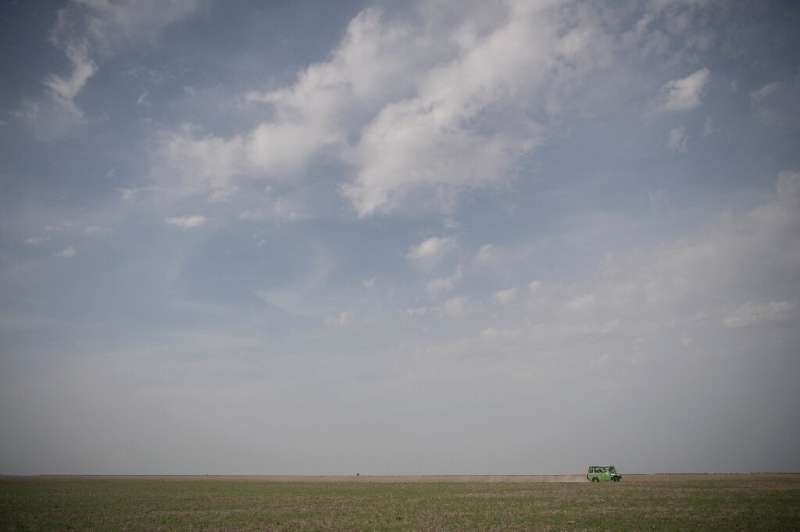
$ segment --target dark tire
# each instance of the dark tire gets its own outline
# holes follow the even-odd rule
[[[595,482],[599,482],[599,479],[596,477],[595,477],[590,481]]]

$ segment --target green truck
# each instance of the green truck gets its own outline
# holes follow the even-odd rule
[[[619,482],[623,477],[617,473],[614,465],[607,465],[605,466],[590,466],[587,473],[586,477],[590,482],[610,481]]]

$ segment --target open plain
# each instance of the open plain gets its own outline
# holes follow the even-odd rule
[[[800,474],[710,474],[706,475],[626,475],[621,483],[588,484],[580,475],[558,476],[413,476],[306,477],[268,476],[0,477],[0,529],[5,530],[502,530],[624,529],[687,530],[793,530],[800,524]]]

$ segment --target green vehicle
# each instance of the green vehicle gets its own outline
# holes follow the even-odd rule
[[[611,465],[605,466],[590,466],[587,473],[586,478],[592,482],[609,481],[619,482],[623,477],[616,472],[615,466]]]

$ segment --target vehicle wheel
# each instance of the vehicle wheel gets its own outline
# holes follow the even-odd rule
[[[592,478],[592,482],[599,482],[599,479],[595,477],[596,478]]]

